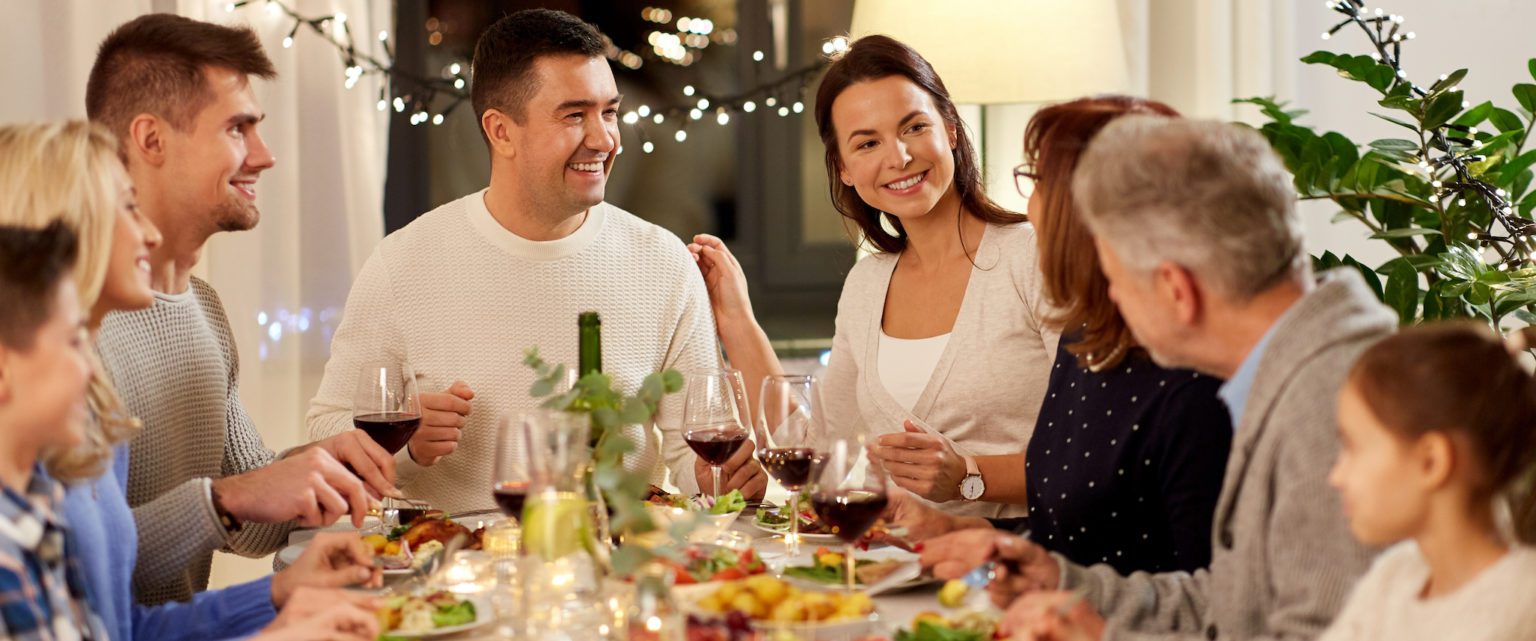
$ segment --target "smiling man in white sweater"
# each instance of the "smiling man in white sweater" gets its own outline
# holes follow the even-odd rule
[[[308,423],[312,440],[350,430],[353,393],[360,367],[375,360],[408,360],[422,383],[423,425],[396,460],[404,492],[449,512],[492,507],[491,472],[499,418],[537,405],[528,393],[534,374],[521,364],[524,349],[536,345],[550,362],[577,363],[577,314],[594,309],[602,316],[604,368],[621,391],[633,392],[646,375],[671,367],[686,372],[720,365],[706,289],[685,247],[676,236],[603,201],[606,178],[619,151],[618,92],[597,30],[567,13],[529,9],[501,19],[482,36],[474,56],[472,100],[491,153],[491,186],[439,207],[381,241],[353,286]],[[695,492],[694,457],[680,435],[681,395],[665,400],[655,426],[632,426],[628,435],[642,445],[625,463],[659,482],[666,466],[682,492]],[[733,477],[734,484],[761,489],[764,477],[754,463]]]

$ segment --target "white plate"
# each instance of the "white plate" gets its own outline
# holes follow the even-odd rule
[[[789,567],[810,567],[814,565],[812,558],[814,551],[803,551],[799,555],[792,558],[779,557],[767,562],[774,571],[779,574],[785,581],[802,588],[824,589],[840,587],[836,585],[799,577],[784,575],[784,570]],[[856,560],[884,561],[891,560],[916,562],[920,555],[899,548],[887,546],[854,552]],[[899,591],[942,582],[938,579],[930,576],[920,576],[887,588],[886,592]],[[842,549],[832,550],[839,554],[845,553]]]
[[[475,607],[476,619],[472,622],[456,626],[445,627],[423,632],[411,632],[395,631],[381,632],[381,636],[388,636],[406,638],[435,638],[475,629],[487,625],[495,620],[494,611],[488,599],[478,595],[468,595],[459,597],[472,603]]]
[[[275,559],[285,567],[294,564],[302,554],[309,542],[317,532],[356,532],[364,534],[384,531],[380,522],[373,517],[367,517],[363,529],[354,528],[349,520],[343,520],[325,528],[295,532],[290,538],[291,544],[279,551]],[[473,531],[484,525],[488,525],[501,519],[506,518],[497,513],[491,513],[456,517],[452,520]],[[407,567],[402,569],[386,569],[381,572],[388,577],[408,575],[413,571]]]
[[[843,544],[842,540],[835,535],[822,533],[808,533],[802,532],[798,534],[802,544],[834,544],[839,546]],[[788,535],[789,531],[788,526],[782,529],[766,526],[756,521],[755,514],[750,525],[761,531],[779,535]]]

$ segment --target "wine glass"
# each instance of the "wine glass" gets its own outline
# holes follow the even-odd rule
[[[361,367],[354,394],[353,417],[354,426],[368,434],[375,442],[392,455],[397,453],[407,445],[421,424],[421,411],[417,383],[411,366],[406,361],[378,361]]]
[[[712,369],[692,372],[687,375],[682,427],[684,440],[697,455],[711,466],[714,496],[719,498],[721,466],[750,438],[743,416],[747,406],[740,372],[733,369]]]
[[[847,590],[852,591],[855,585],[854,543],[868,531],[880,517],[887,505],[885,472],[879,463],[865,454],[863,444],[858,440],[840,439],[830,443],[824,455],[824,461],[816,473],[811,493],[812,506],[821,522],[836,536],[845,543],[845,574]]]
[[[493,498],[504,515],[512,519],[521,520],[531,481],[527,454],[524,449],[528,442],[526,417],[521,413],[505,416],[499,423],[493,467],[492,488]]]
[[[816,377],[804,375],[774,375],[763,378],[758,410],[754,422],[755,435],[759,446],[758,457],[766,471],[790,492],[787,511],[790,515],[790,532],[785,542],[789,556],[794,557],[799,551],[799,507],[802,502],[802,490],[810,482],[815,454],[814,441],[819,408],[816,402],[818,387]]]

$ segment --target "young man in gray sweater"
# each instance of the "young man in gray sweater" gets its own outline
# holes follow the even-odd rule
[[[1129,115],[1110,125],[1095,139],[1078,164],[1073,186],[1116,302],[1136,338],[1162,365],[1196,369],[1228,380],[1219,393],[1231,411],[1236,432],[1213,524],[1213,556],[1209,570],[1120,576],[1107,566],[1082,567],[1021,538],[984,530],[960,533],[928,543],[923,559],[942,577],[956,576],[990,558],[1004,561],[991,596],[1009,610],[1002,627],[1051,639],[1311,639],[1328,626],[1373,554],[1355,541],[1326,477],[1338,451],[1334,400],[1353,361],[1366,347],[1395,330],[1397,318],[1379,303],[1358,274],[1349,269],[1312,277],[1289,174],[1260,135],[1232,124]]]
[[[156,299],[149,309],[109,314],[101,325],[97,348],[128,410],[142,421],[145,429],[131,441],[127,494],[140,533],[134,596],[146,604],[185,599],[206,588],[213,552],[220,549],[256,558],[277,551],[295,525],[325,525],[348,513],[359,524],[376,497],[395,493],[393,458],[359,431],[349,431],[278,457],[265,447],[238,394],[238,358],[230,325],[215,290],[190,274],[208,238],[216,232],[250,230],[258,221],[255,184],[275,160],[256,129],[264,116],[249,84],[251,76],[270,80],[276,73],[253,31],[199,22],[168,14],[149,14],[120,26],[102,42],[86,88],[88,117],[109,127],[118,137],[144,213],[163,233],[163,243],[139,263],[150,273]]]

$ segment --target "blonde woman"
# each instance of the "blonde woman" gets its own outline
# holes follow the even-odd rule
[[[376,581],[369,552],[354,535],[319,539],[309,555],[284,572],[257,581],[196,595],[191,604],[179,603],[148,607],[133,604],[131,582],[137,554],[137,531],[123,489],[127,473],[126,443],[139,429],[137,421],[127,415],[92,346],[82,350],[91,372],[87,396],[94,419],[86,422],[83,438],[76,447],[42,454],[49,476],[71,483],[61,510],[68,524],[66,550],[82,571],[92,609],[103,620],[112,639],[206,639],[248,635],[266,629],[258,639],[372,639],[377,632],[369,601],[338,591],[294,597],[296,591]],[[0,126],[0,226],[41,229],[59,220],[78,237],[78,256],[72,275],[86,329],[93,333],[108,312],[148,307],[154,298],[149,285],[148,252],[160,243],[160,232],[139,213],[132,184],[119,158],[116,139],[102,127],[81,121]]]

